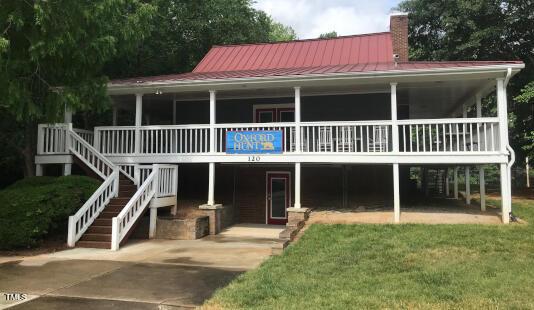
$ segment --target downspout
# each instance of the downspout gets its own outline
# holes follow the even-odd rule
[[[512,176],[511,169],[513,165],[515,162],[516,157],[515,156],[515,152],[509,143],[506,147],[506,148],[509,152],[510,156],[508,163],[507,162],[508,177],[510,184],[509,192],[511,195],[512,185]],[[506,76],[504,82],[504,87],[506,93],[507,86],[510,80],[512,73],[512,68],[508,68]],[[516,222],[517,218],[510,211],[510,219],[512,222]],[[511,201],[510,204],[511,206]]]

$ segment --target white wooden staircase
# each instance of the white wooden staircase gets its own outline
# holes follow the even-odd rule
[[[45,144],[37,147],[42,150],[62,151],[67,154],[71,154],[77,158],[80,163],[93,172],[103,180],[102,184],[76,213],[69,218],[67,244],[71,247],[75,246],[118,250],[120,245],[124,244],[143,214],[148,208],[153,199],[176,196],[177,188],[177,166],[171,165],[152,165],[138,166],[133,169],[123,169],[113,163],[91,145],[89,136],[84,136],[84,131],[73,129],[71,124],[58,124],[45,127],[40,125],[40,134]]]

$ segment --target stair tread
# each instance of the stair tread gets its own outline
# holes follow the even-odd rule
[[[111,242],[109,241],[78,241],[76,244],[77,247],[96,248],[103,248],[110,249],[111,247]]]

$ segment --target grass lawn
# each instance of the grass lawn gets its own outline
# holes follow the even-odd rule
[[[399,225],[312,225],[298,242],[288,248],[283,255],[269,259],[258,269],[243,274],[226,287],[217,292],[206,304],[206,308],[229,308],[291,309],[330,308],[334,309],[355,308],[444,308],[467,309],[494,308],[534,308],[534,225],[528,224],[498,225],[433,225],[405,224]],[[534,200],[514,200],[514,213],[530,223],[534,223]]]

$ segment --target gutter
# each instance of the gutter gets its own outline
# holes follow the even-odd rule
[[[525,64],[518,64],[516,65],[498,65],[446,68],[403,70],[396,70],[365,72],[318,74],[282,76],[257,77],[243,78],[217,79],[179,80],[172,81],[170,80],[165,80],[150,82],[135,84],[137,83],[115,84],[108,83],[108,93],[122,93],[129,90],[133,91],[146,89],[147,93],[157,88],[164,88],[194,86],[199,87],[213,87],[236,84],[242,87],[246,84],[271,83],[291,83],[298,84],[304,82],[323,81],[328,80],[378,78],[418,77],[433,75],[440,75],[479,73],[499,73],[506,67],[511,78],[514,69],[518,71],[524,68]]]

